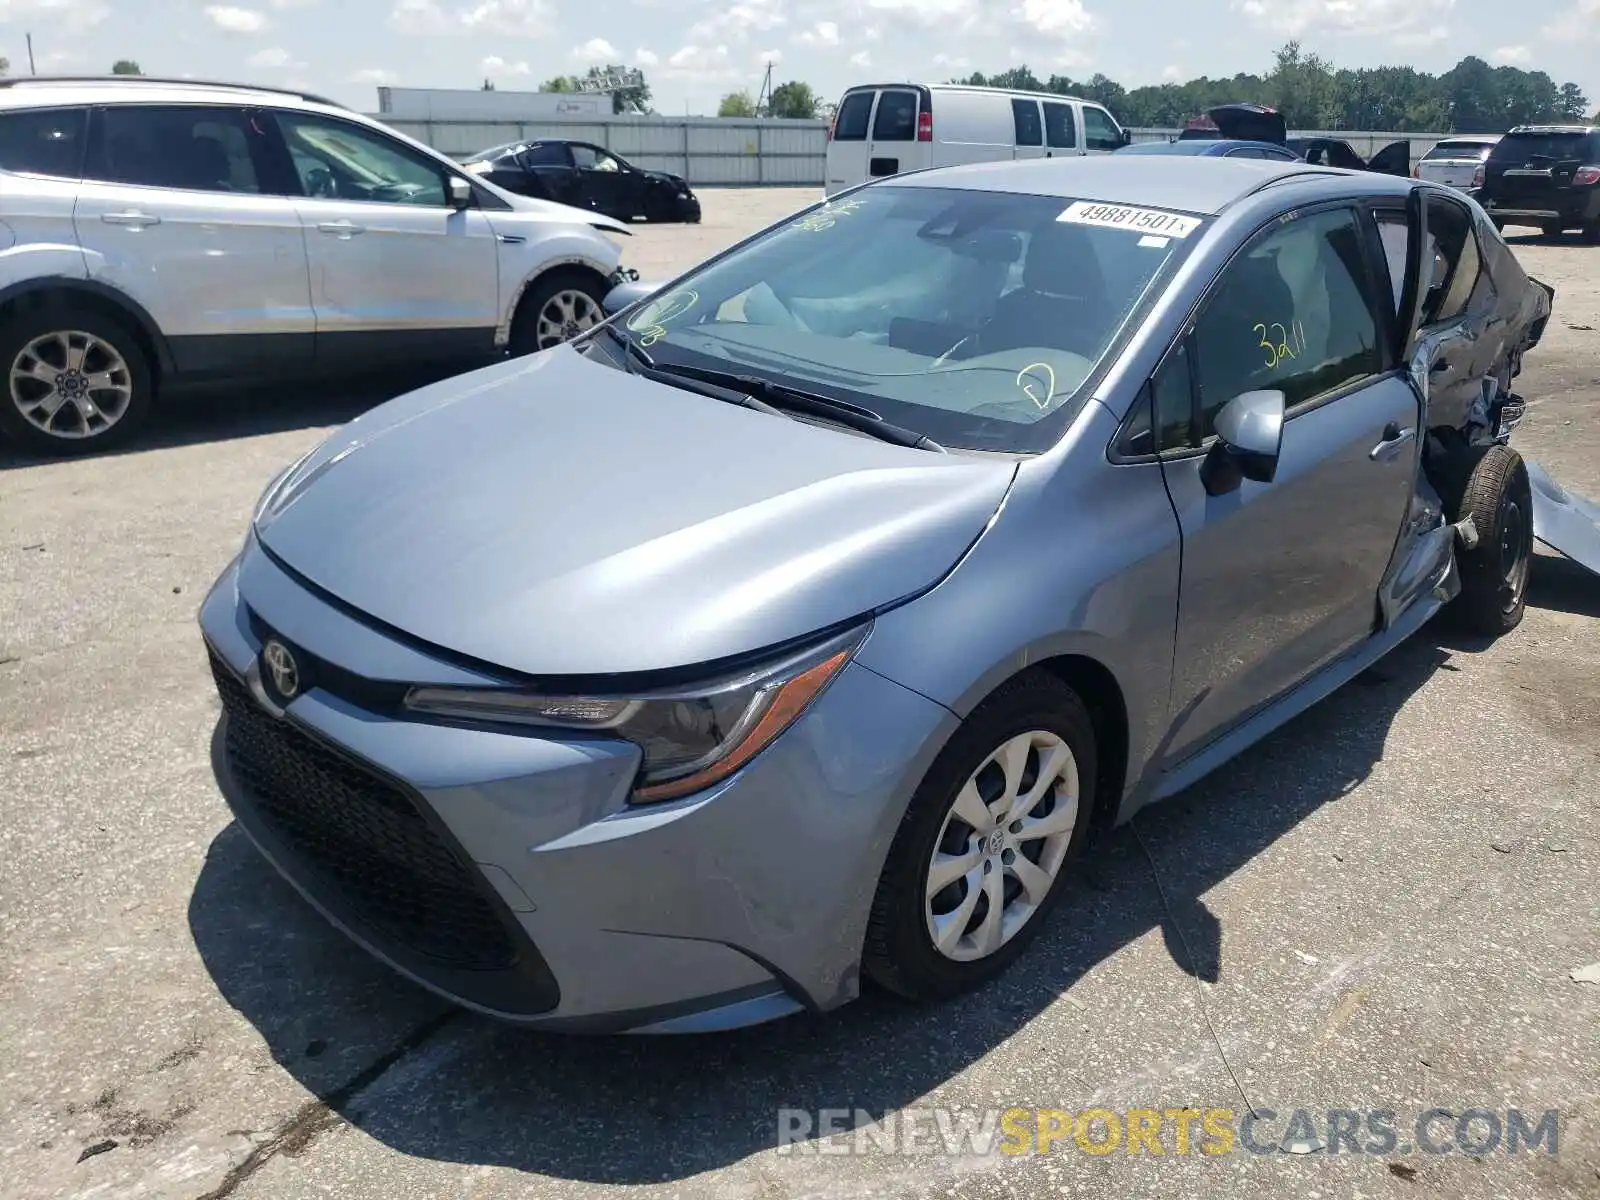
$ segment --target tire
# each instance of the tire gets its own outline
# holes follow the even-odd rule
[[[1596,220],[1590,222],[1584,226],[1583,233],[1584,241],[1589,244],[1594,245],[1600,245],[1600,220]]]
[[[153,402],[153,377],[146,354],[129,326],[95,309],[65,303],[26,313],[0,327],[0,366],[6,385],[0,397],[0,432],[29,451],[64,457],[92,453],[123,444],[147,421]],[[46,383],[40,376],[51,372],[56,382]]]
[[[872,904],[863,954],[863,970],[874,983],[911,1001],[926,1002],[953,997],[1000,975],[1026,948],[1060,894],[1062,882],[1089,829],[1096,784],[1097,754],[1093,723],[1084,703],[1070,687],[1040,670],[1011,679],[975,709],[937,757],[911,801],[894,840]],[[1023,818],[1034,822],[1035,836],[1014,837],[1020,821],[994,821],[960,800],[970,789],[998,805],[1008,776],[997,756],[1024,737],[1035,745],[1020,762],[1019,789],[1026,796],[1047,761],[1063,765],[1051,773],[1058,781]],[[935,854],[975,863],[930,898],[928,890]],[[1027,897],[1014,863],[1024,859],[1035,867],[1039,895]],[[999,889],[1001,920],[990,925],[990,888]],[[943,951],[934,940],[934,917],[941,917],[948,932]],[[960,807],[987,823],[984,836],[956,810]],[[1000,942],[981,940],[991,932]],[[1008,918],[1018,922],[1007,932]]]
[[[1540,226],[1541,232],[1546,238],[1555,239],[1561,238],[1566,228],[1559,224],[1546,223]]]
[[[1450,507],[1452,521],[1471,517],[1479,533],[1478,545],[1471,550],[1456,549],[1462,590],[1447,610],[1462,630],[1479,636],[1498,637],[1516,628],[1523,621],[1533,545],[1533,517],[1531,488],[1526,467],[1519,453],[1507,445],[1497,444],[1467,450],[1458,471],[1457,495]]]
[[[550,348],[566,341],[603,320],[602,303],[606,287],[594,273],[561,267],[540,276],[529,285],[520,302],[512,323],[508,351],[515,357]],[[564,313],[573,318],[562,323],[562,334],[557,337],[551,323],[558,313]]]

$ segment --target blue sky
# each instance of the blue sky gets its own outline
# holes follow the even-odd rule
[[[1042,76],[1054,71],[1085,77],[1098,70],[1126,84],[1266,69],[1273,48],[1293,36],[1342,65],[1410,64],[1431,71],[1446,69],[1465,54],[1548,71],[1559,81],[1576,80],[1600,108],[1600,0],[1161,0],[0,0],[0,49],[16,74],[28,70],[24,35],[31,30],[39,72],[105,71],[115,58],[132,57],[149,73],[230,78],[309,88],[367,111],[376,110],[376,84],[477,87],[487,75],[502,89],[533,89],[542,79],[599,61],[627,62],[648,72],[661,113],[712,112],[720,95],[740,87],[758,88],[765,61],[773,60],[777,79],[804,78],[828,98],[865,78],[940,80],[973,69],[995,70],[1024,60]]]

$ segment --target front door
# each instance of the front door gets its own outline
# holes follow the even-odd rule
[[[1411,144],[1409,140],[1402,140],[1386,145],[1368,160],[1367,169],[1374,172],[1402,176],[1410,176],[1412,171],[1411,160]]]
[[[1047,148],[1045,144],[1044,127],[1039,103],[1036,99],[1013,98],[1011,102],[1013,114],[1015,143],[1014,158],[1020,159],[1044,158]]]
[[[1185,758],[1373,633],[1378,595],[1409,506],[1419,449],[1419,404],[1378,324],[1365,235],[1353,209],[1313,210],[1261,233],[1225,268],[1181,350],[1169,357],[1155,383],[1166,478],[1183,533],[1183,561],[1170,745],[1174,760]],[[1208,496],[1199,475],[1216,414],[1233,397],[1256,388],[1281,390],[1288,409],[1281,460],[1273,483],[1250,482],[1222,496]]]
[[[305,367],[311,360],[314,323],[305,241],[293,201],[277,194],[269,120],[261,112],[226,106],[118,105],[97,110],[73,221],[92,277],[120,290],[142,305],[167,337],[178,370],[186,374],[230,376],[260,367]]]
[[[499,319],[498,240],[485,215],[474,208],[458,210],[449,203],[448,171],[435,160],[378,131],[332,117],[280,110],[275,114],[304,195],[294,200],[303,221],[313,284],[318,361],[332,367],[358,367],[399,357],[430,358],[489,351]]]

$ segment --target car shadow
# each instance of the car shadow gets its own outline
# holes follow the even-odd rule
[[[1527,605],[1539,609],[1600,619],[1600,577],[1586,569],[1578,563],[1557,553],[1540,551],[1534,555],[1527,591]]]
[[[1228,976],[1227,931],[1205,902],[1206,894],[1325,806],[1350,793],[1382,757],[1393,718],[1420,687],[1455,656],[1431,624],[1371,670],[1205,780],[1101,839],[1081,861],[1042,935],[1008,973],[978,992],[936,1007],[916,1008],[873,990],[831,1015],[803,1015],[735,1033],[685,1038],[582,1038],[538,1034],[464,1013],[420,1020],[406,1057],[413,1065],[368,1088],[372,1072],[341,1085],[326,1077],[327,1056],[310,1057],[306,1045],[365,1040],[384,1012],[427,1010],[422,991],[354,952],[261,859],[235,824],[214,839],[192,896],[188,915],[197,949],[222,996],[259,1031],[281,1064],[336,1114],[399,1153],[457,1163],[507,1167],[570,1180],[616,1184],[660,1183],[725,1166],[777,1145],[779,1108],[847,1108],[875,1119],[916,1102],[1013,1037],[1096,966],[1150,931],[1159,930],[1175,963],[1189,975],[1214,981]]]
[[[255,436],[340,425],[399,395],[486,365],[495,360],[456,364],[432,365],[335,380],[293,380],[276,383],[233,386],[192,386],[163,395],[148,425],[126,444],[81,456],[86,459],[117,457],[179,447],[201,445]],[[57,461],[53,456],[30,453],[0,438],[0,471]]]

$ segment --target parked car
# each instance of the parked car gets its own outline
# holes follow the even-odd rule
[[[830,195],[867,181],[931,167],[969,163],[1110,153],[1132,140],[1104,106],[1074,97],[959,85],[883,84],[848,88],[835,111],[826,154],[826,193]]]
[[[504,144],[470,155],[462,168],[510,192],[597,211],[621,220],[675,221],[697,223],[701,218],[700,201],[682,177],[667,172],[642,169],[603,147],[584,142],[549,139]]]
[[[71,454],[104,448],[134,435],[162,391],[187,383],[318,375],[540,350],[596,324],[602,298],[619,277],[621,223],[596,214],[510,194],[380,123],[313,96],[264,88],[131,77],[65,79],[0,79],[0,185],[5,253],[0,256],[0,364],[10,383],[0,410],[0,432],[35,451]]]
[[[1502,135],[1496,134],[1454,135],[1438,142],[1424,154],[1412,173],[1418,178],[1474,193],[1483,186],[1486,176],[1486,160]]]
[[[1248,139],[1285,146],[1298,158],[1314,165],[1408,176],[1411,172],[1409,139],[1388,144],[1369,160],[1358,154],[1347,140],[1324,137],[1289,138],[1283,115],[1270,107],[1242,102],[1217,106],[1189,121],[1179,136],[1179,141],[1227,139]]]
[[[1300,161],[1297,155],[1283,145],[1268,142],[1237,139],[1180,140],[1173,141],[1147,142],[1132,144],[1121,149],[1118,153],[1138,155],[1177,155],[1199,157],[1221,157],[1292,162]]]
[[[1530,225],[1552,237],[1571,229],[1581,230],[1588,241],[1600,243],[1600,126],[1570,125],[1516,126],[1499,141],[1489,155],[1480,200],[1497,226]]]
[[[263,493],[241,551],[203,603],[200,621],[223,705],[212,756],[222,793],[269,860],[360,945],[450,999],[513,1021],[559,1029],[676,1032],[727,1028],[851,1000],[863,975],[915,1000],[948,996],[995,976],[1037,935],[1089,835],[1181,790],[1372,664],[1447,604],[1464,626],[1492,636],[1522,619],[1535,524],[1558,493],[1506,443],[1522,403],[1507,389],[1550,318],[1552,290],[1530,279],[1478,208],[1456,192],[1405,178],[1201,156],[1183,171],[1147,157],[942,168],[866,186],[804,211],[698,266],[571,344],[417,391],[362,416],[286,469]]]

